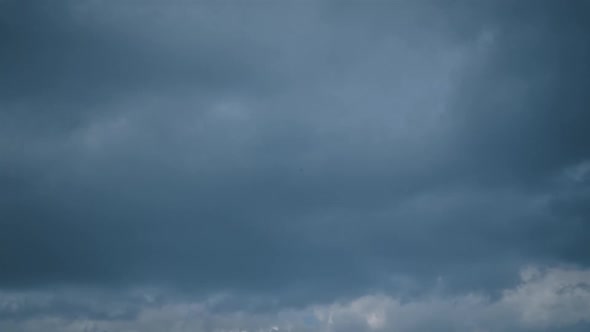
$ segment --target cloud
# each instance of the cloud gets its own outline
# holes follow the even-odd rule
[[[292,310],[306,321],[304,308],[333,306],[343,312],[346,328],[361,330],[369,323],[350,312],[354,306],[411,311],[404,303],[419,303],[432,287],[440,285],[439,305],[447,309],[452,298],[468,304],[467,293],[483,308],[479,314],[493,326],[491,308],[523,306],[520,290],[519,271],[525,266],[573,265],[585,270],[589,265],[588,190],[588,79],[587,4],[581,0],[561,4],[542,0],[534,7],[502,1],[476,4],[470,1],[416,1],[362,4],[321,1],[300,3],[236,4],[210,2],[152,1],[141,4],[94,1],[64,1],[51,6],[40,1],[0,1],[0,72],[0,287],[10,292],[42,292],[47,300],[26,312],[7,312],[7,319],[44,311],[57,320],[26,324],[59,325],[72,319],[58,315],[76,306],[94,314],[92,319],[119,320],[146,310],[138,299],[116,294],[152,287],[166,297],[181,293],[189,304],[219,294],[234,294],[219,306],[231,311],[247,306],[246,320],[269,314]],[[96,289],[97,301],[52,300],[78,288]],[[369,319],[374,327],[390,325],[376,314]],[[557,324],[561,319],[548,313],[549,321],[528,328]],[[102,309],[106,302],[121,310],[118,315]]]
[[[102,308],[95,308],[80,304],[89,302],[87,290],[67,297],[63,291],[48,294],[25,292],[4,293],[0,312],[16,317],[20,313],[29,313],[21,318],[1,321],[0,326],[15,332],[54,331],[268,331],[397,331],[404,332],[430,330],[455,331],[529,331],[553,329],[581,331],[590,324],[590,271],[580,269],[530,267],[521,271],[521,280],[514,288],[504,289],[498,300],[476,293],[448,296],[436,292],[408,301],[382,294],[366,295],[354,299],[323,305],[314,305],[299,309],[284,309],[271,313],[249,313],[242,311],[219,311],[215,309],[219,302],[228,300],[228,296],[218,296],[202,302],[189,302],[158,299],[147,291],[136,291],[126,305],[134,309],[136,314],[115,319],[108,316],[96,317],[96,310],[115,312],[121,309],[121,303],[100,301]],[[66,310],[66,314],[54,311],[55,305],[48,305],[47,298],[56,298],[69,304],[71,308],[85,308],[87,312],[74,316]],[[50,312],[38,311],[40,307]]]

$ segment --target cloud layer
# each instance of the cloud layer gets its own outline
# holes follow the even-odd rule
[[[411,331],[431,322],[469,330],[531,330],[585,324],[578,312],[587,313],[588,297],[583,286],[552,300],[555,278],[587,282],[590,253],[590,149],[589,80],[588,2],[537,1],[535,5],[507,1],[289,2],[148,1],[144,3],[82,0],[57,2],[0,0],[0,126],[0,299],[4,304],[31,293],[34,304],[23,312],[3,304],[0,324],[25,331],[39,329],[108,330],[170,330],[174,315],[192,321],[185,328],[237,330],[242,321],[247,331],[286,324],[281,315],[296,315],[299,330],[361,331],[372,327],[355,310],[374,306],[387,317],[374,319],[374,329]],[[549,270],[536,280],[518,277],[525,266],[572,266],[574,270]],[[131,292],[152,288],[168,302],[155,309]],[[202,302],[221,295],[228,297],[216,305],[225,313],[217,318]],[[342,313],[344,322],[329,326],[316,312]],[[206,327],[202,316],[191,317],[194,307],[216,317]],[[71,319],[82,309],[94,328]],[[89,288],[93,301],[70,300]],[[462,317],[461,310],[474,310],[473,322]],[[148,311],[163,321],[141,320]],[[420,318],[423,312],[432,313],[432,321]],[[506,314],[507,326],[495,325]],[[426,298],[434,287],[441,294]]]
[[[262,331],[266,332],[283,331],[397,331],[404,332],[429,330],[446,331],[529,331],[540,330],[583,331],[590,326],[590,271],[575,269],[542,269],[530,267],[521,271],[521,281],[516,287],[503,290],[499,298],[492,299],[485,295],[474,293],[452,296],[444,296],[435,289],[426,296],[407,301],[381,294],[367,295],[346,301],[323,305],[314,305],[298,309],[284,309],[271,313],[255,313],[240,311],[224,311],[219,309],[220,303],[233,300],[227,296],[219,295],[200,302],[182,301],[170,301],[148,290],[137,290],[115,298],[97,294],[91,291],[15,292],[2,294],[3,301],[0,305],[0,315],[6,317],[0,324],[4,330],[33,332],[38,331],[173,331]]]

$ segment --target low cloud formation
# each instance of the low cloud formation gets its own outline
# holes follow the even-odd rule
[[[280,329],[311,331],[415,330],[518,331],[584,329],[590,261],[590,94],[589,2],[583,0],[522,2],[506,1],[284,1],[251,2],[152,0],[143,2],[0,0],[0,171],[0,325],[9,331],[183,331],[191,328],[204,331]],[[538,265],[540,273],[524,269]]]
[[[393,331],[406,332],[430,330],[445,331],[532,331],[536,330],[583,331],[590,326],[590,270],[563,268],[544,269],[530,267],[521,271],[519,284],[512,288],[503,290],[500,296],[494,299],[482,294],[474,293],[452,296],[444,295],[435,290],[420,298],[405,300],[382,294],[370,295],[326,305],[315,305],[297,309],[282,309],[272,313],[251,313],[242,311],[228,312],[219,310],[219,303],[230,300],[230,296],[217,296],[201,302],[167,301],[145,290],[128,293],[124,302],[121,298],[101,301],[90,300],[97,295],[89,291],[40,293],[36,292],[18,292],[2,294],[3,301],[0,305],[0,314],[11,319],[4,320],[0,325],[3,329],[18,332],[86,331],[91,332],[114,331],[163,331],[180,332],[217,331],[221,332],[238,331],[242,332],[309,331],[343,332],[348,331]],[[70,312],[54,310],[60,308],[77,308]]]

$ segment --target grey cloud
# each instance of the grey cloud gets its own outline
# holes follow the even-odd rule
[[[589,326],[588,313],[590,309],[589,276],[588,270],[565,268],[540,269],[536,267],[530,267],[521,271],[521,277],[516,287],[503,289],[500,298],[492,299],[479,293],[449,296],[442,295],[435,290],[423,297],[407,301],[381,294],[368,294],[348,300],[293,309],[284,308],[275,312],[261,312],[245,314],[241,311],[226,312],[214,309],[219,303],[234,300],[231,296],[218,295],[199,301],[187,301],[157,298],[148,290],[140,290],[122,295],[115,301],[103,295],[100,301],[88,301],[97,293],[86,291],[61,290],[52,292],[13,292],[9,294],[2,294],[4,299],[0,304],[0,314],[20,312],[30,313],[17,319],[0,321],[0,327],[16,331],[119,331],[130,330],[153,331],[296,331],[420,331],[426,330],[459,331],[471,331],[475,330],[524,332],[541,330],[582,331]],[[31,309],[48,304],[47,298],[77,307],[83,314],[73,315],[47,310],[43,313],[35,313]],[[122,308],[131,308],[136,314],[113,319],[108,316],[96,316],[97,311],[120,312]]]
[[[63,2],[53,6],[37,1],[3,1],[2,44],[0,87],[0,198],[0,286],[7,288],[49,287],[53,285],[83,285],[108,290],[153,285],[199,298],[223,291],[264,299],[252,311],[331,302],[381,291],[412,299],[442,279],[451,294],[475,290],[494,295],[519,281],[517,271],[525,264],[588,264],[588,188],[586,168],[588,157],[587,78],[584,2],[524,4],[458,1],[440,2],[358,3],[309,2],[296,4],[160,3]],[[237,299],[222,306],[236,309],[248,301]]]
[[[534,8],[521,4],[513,4],[496,12],[503,20],[491,23],[489,29],[495,32],[489,54],[483,65],[475,66],[457,90],[457,105],[453,107],[458,113],[455,117],[461,129],[458,133],[458,143],[466,157],[465,165],[475,172],[476,179],[506,179],[512,183],[527,182],[535,185],[564,168],[588,159],[588,116],[585,110],[589,100],[585,91],[589,85],[587,73],[589,69],[584,59],[589,55],[590,45],[584,36],[587,29],[586,21],[582,17],[587,10],[587,2],[575,1],[567,4],[548,2]]]

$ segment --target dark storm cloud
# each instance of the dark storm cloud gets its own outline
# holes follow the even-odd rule
[[[588,3],[584,1],[574,1],[569,3],[545,2],[538,6],[529,6],[524,3],[514,3],[495,10],[495,14],[489,24],[491,29],[497,31],[493,48],[482,66],[474,68],[457,88],[457,105],[453,106],[460,129],[458,139],[467,160],[466,165],[479,178],[495,179],[499,177],[514,182],[540,181],[568,166],[585,161],[588,157],[589,127],[590,119],[587,110],[590,66],[586,60],[590,54],[590,42],[586,39]]]
[[[486,188],[497,186],[522,188],[545,195],[548,202],[547,211],[535,215],[534,219],[523,223],[522,248],[534,254],[571,262],[587,264],[590,232],[587,213],[579,211],[579,206],[589,202],[587,175],[569,177],[565,181],[562,174],[577,169],[586,175],[590,138],[590,118],[587,110],[590,67],[585,59],[590,55],[590,41],[586,38],[588,2],[574,1],[569,3],[545,2],[539,6],[530,7],[523,3],[513,3],[495,8],[487,27],[496,33],[491,50],[482,63],[469,71],[456,88],[456,102],[452,105],[454,121],[457,125],[454,134],[462,175]],[[571,205],[565,208],[564,201]],[[518,222],[513,228],[519,229]]]
[[[453,290],[478,289],[494,290],[515,281],[522,264],[544,263],[588,264],[588,175],[583,162],[589,160],[588,77],[585,2],[539,2],[533,7],[501,1],[491,5],[450,0],[448,7],[428,2],[349,4],[325,2],[243,5],[209,2],[141,5],[109,2],[62,2],[60,6],[34,1],[4,1],[2,5],[1,107],[0,282],[4,288],[64,284],[116,287],[153,284],[205,294],[226,291],[273,298],[289,303],[314,303],[381,289],[408,295],[442,278]]]
[[[225,36],[215,37],[199,35],[199,26],[194,26],[190,47],[172,50],[151,40],[152,36],[139,36],[134,30],[134,16],[130,17],[131,22],[118,22],[109,26],[108,18],[101,21],[101,6],[97,6],[98,16],[88,10],[83,3],[72,1],[62,1],[55,3],[28,1],[6,1],[2,3],[2,48],[0,88],[4,112],[3,122],[34,131],[42,130],[67,131],[105,109],[102,105],[109,102],[156,91],[160,93],[187,90],[193,93],[210,93],[221,88],[230,89],[252,90],[264,83],[256,80],[261,70],[254,61],[252,52],[239,46],[239,51],[226,41],[223,49],[216,43],[224,43]],[[121,4],[120,8],[123,12],[130,5]],[[150,6],[146,6],[148,13],[141,16],[150,15]],[[157,8],[152,8],[151,15],[155,15]],[[265,61],[258,54],[256,61]],[[242,80],[247,77],[247,84]]]

